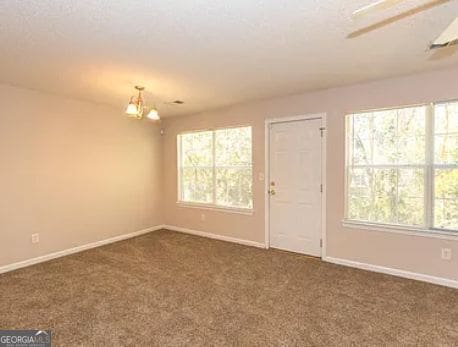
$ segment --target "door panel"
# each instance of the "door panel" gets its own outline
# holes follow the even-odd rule
[[[321,138],[320,133],[321,119],[314,119],[273,124],[270,129],[270,166],[269,170],[270,188],[275,194],[270,195],[270,246],[276,248],[317,256],[321,255],[320,241],[321,237]]]

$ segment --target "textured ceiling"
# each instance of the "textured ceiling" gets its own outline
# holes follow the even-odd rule
[[[146,103],[156,103],[162,115],[186,114],[250,100],[294,93],[458,65],[458,52],[456,47],[433,53],[427,50],[428,45],[458,16],[458,0],[436,1],[409,0],[385,12],[378,12],[358,20],[351,20],[351,12],[373,0],[159,0],[27,0],[0,1],[0,82],[113,105],[123,109],[136,83],[147,87]],[[168,106],[162,102],[182,99],[186,103],[181,106]]]

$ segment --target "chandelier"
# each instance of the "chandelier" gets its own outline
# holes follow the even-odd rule
[[[153,120],[160,120],[160,118],[157,109],[154,107],[145,107],[144,102],[142,95],[142,91],[143,92],[145,88],[140,86],[135,86],[135,88],[138,92],[138,96],[133,96],[131,97],[126,110],[127,117],[138,119],[142,119],[144,114],[148,111],[146,118]]]

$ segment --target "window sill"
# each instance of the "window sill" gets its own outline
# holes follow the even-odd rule
[[[342,220],[343,227],[350,228],[360,229],[364,230],[373,231],[387,232],[407,235],[441,239],[458,241],[458,232],[451,231],[438,229],[427,229],[411,227],[399,225],[392,225],[364,222],[352,220]]]
[[[246,215],[253,215],[253,209],[235,208],[218,206],[214,205],[197,203],[187,202],[177,201],[176,203],[178,207],[183,208],[191,208],[209,210],[220,212],[239,214]]]

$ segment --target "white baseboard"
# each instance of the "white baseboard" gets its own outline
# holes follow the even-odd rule
[[[458,281],[450,279],[423,274],[397,269],[376,265],[338,258],[325,256],[322,260],[328,262],[336,264],[370,271],[421,281],[454,288],[458,288]],[[207,232],[201,231],[170,225],[163,225],[164,229],[166,229],[193,235],[210,238],[223,241],[236,243],[259,248],[266,248],[265,244],[253,241],[224,236]]]
[[[376,272],[420,281],[427,282],[435,284],[454,288],[458,288],[458,281],[450,279],[444,278],[418,273],[387,267],[365,263],[363,263],[345,259],[329,257],[326,257],[322,260],[332,263],[345,266]]]
[[[148,228],[127,234],[121,235],[60,251],[29,259],[0,267],[0,274],[36,264],[75,253],[131,238],[162,229],[166,229],[193,235],[255,247],[260,248],[266,248],[265,244],[263,243],[226,236],[170,225],[158,225],[153,227]],[[326,256],[321,260],[331,263],[391,275],[431,283],[458,289],[458,281],[450,279],[444,278],[418,273],[392,268],[333,257]]]
[[[265,249],[266,247],[264,243],[254,242],[256,241],[247,240],[226,236],[211,233],[207,232],[189,229],[171,225],[164,225],[164,229],[185,233],[208,238],[229,242],[236,243],[248,246],[256,247]]]
[[[37,257],[14,263],[3,266],[0,267],[0,274],[36,264],[48,261],[57,258],[76,253],[86,250],[98,247],[112,243],[124,240],[155,231],[162,229],[164,229],[164,225],[160,225],[152,227],[130,233],[117,236],[108,239],[102,240],[79,246],[56,252]]]

